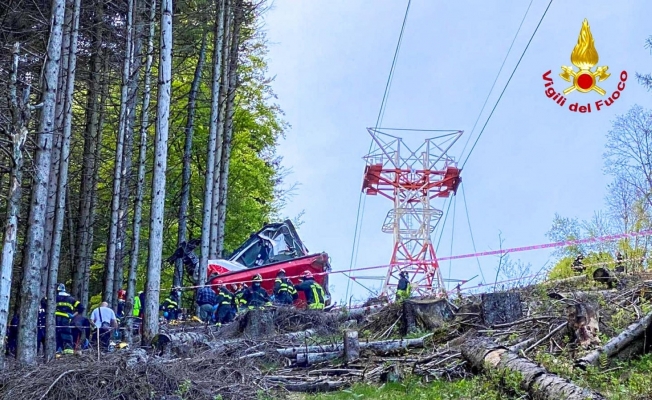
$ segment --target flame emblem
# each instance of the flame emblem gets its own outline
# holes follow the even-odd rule
[[[598,63],[599,58],[589,26],[588,20],[584,18],[577,43],[571,54],[571,61],[580,71],[575,71],[573,67],[567,66],[561,66],[562,71],[560,77],[573,84],[562,92],[566,94],[576,90],[582,93],[586,93],[592,90],[604,96],[606,92],[596,84],[607,79],[611,74],[606,72],[608,68],[607,66],[596,67],[595,71],[590,70]]]

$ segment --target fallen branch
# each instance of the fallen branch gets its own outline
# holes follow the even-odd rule
[[[526,353],[535,348],[540,344],[549,339],[553,336],[558,332],[567,326],[567,322],[564,322],[549,333],[545,336],[523,351]]]
[[[480,338],[466,341],[461,347],[462,354],[475,368],[487,370],[497,369],[497,371],[519,373],[521,377],[521,387],[527,391],[535,400],[557,400],[561,399],[568,400],[602,400],[606,399],[600,394],[580,387],[569,381],[549,372],[531,361],[520,357],[506,348],[498,345],[489,340]]]
[[[652,321],[652,313],[649,314],[629,326],[617,336],[613,338],[596,350],[592,351],[576,361],[576,365],[581,368],[585,368],[590,365],[594,365],[598,364],[601,355],[604,354],[608,357],[612,357],[617,354],[629,345],[646,331]]]
[[[56,385],[56,383],[66,375],[68,374],[77,371],[74,369],[70,370],[68,370],[60,374],[54,381],[47,389],[40,398],[40,400],[43,400],[54,386]]]

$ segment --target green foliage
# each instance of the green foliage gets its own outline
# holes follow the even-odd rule
[[[584,273],[591,278],[593,273],[597,268],[604,267],[613,268],[615,265],[615,261],[611,254],[603,252],[593,252],[586,255],[582,263],[587,267]],[[552,280],[568,278],[579,274],[572,269],[572,264],[575,258],[574,256],[568,256],[559,260],[551,269],[548,274],[548,279]]]

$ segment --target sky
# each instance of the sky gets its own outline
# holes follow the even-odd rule
[[[643,41],[652,34],[649,25],[652,3],[647,1],[555,1],[550,7],[462,173],[466,206],[460,190],[452,203],[437,253],[439,257],[498,249],[514,247],[545,243],[555,214],[589,220],[595,211],[604,209],[607,184],[612,180],[603,170],[606,135],[614,119],[636,104],[649,108],[652,95],[636,82],[635,73],[652,73],[652,56]],[[272,85],[290,126],[278,149],[284,166],[292,170],[286,181],[300,183],[283,214],[293,217],[305,210],[298,233],[311,252],[328,252],[333,270],[350,268],[365,160],[372,139],[365,128],[375,126],[408,0],[275,0],[263,19],[269,45],[269,74],[276,77]],[[548,5],[549,0],[454,1],[412,0],[381,127],[425,129],[462,129],[464,133],[450,154],[462,163],[462,146],[470,137],[473,144]],[[563,108],[546,96],[542,75],[550,69],[557,92],[571,86],[559,77],[562,65],[571,65],[570,57],[585,17],[589,22],[601,65],[607,65],[612,76],[599,84],[608,94],[570,92]],[[359,240],[353,268],[388,264],[392,250],[392,236],[380,230],[392,202],[380,196],[364,196]],[[444,260],[440,267],[445,278],[468,279],[483,272],[486,282],[494,282],[498,260],[495,256],[449,262]],[[584,114],[568,111],[571,103],[587,104],[609,96],[616,88],[622,70],[629,74],[621,95],[610,107]],[[512,254],[512,258],[531,264],[536,272],[551,258],[549,249]],[[347,277],[335,273],[329,280],[334,301],[342,302],[347,294]],[[522,20],[523,24],[476,129],[471,131]],[[370,292],[353,282],[350,287],[353,302],[366,299]],[[380,288],[380,281],[364,280],[365,287]],[[358,272],[358,275],[382,275],[384,271]],[[423,140],[406,132],[405,140]],[[479,276],[467,285],[483,282]],[[432,204],[442,210],[443,200]],[[432,240],[439,241],[438,230]]]

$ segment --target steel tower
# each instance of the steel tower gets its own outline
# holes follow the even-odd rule
[[[455,131],[427,139],[415,150],[410,149],[401,138],[382,132],[382,128],[367,128],[373,140],[372,151],[364,158],[366,162],[362,191],[367,195],[381,195],[393,201],[393,209],[389,211],[382,227],[383,232],[392,233],[394,238],[393,252],[383,288],[383,295],[394,293],[400,271],[407,271],[415,292],[421,295],[446,295],[444,283],[431,239],[432,233],[444,212],[430,205],[432,200],[449,197],[451,192],[455,194],[461,179],[457,162],[446,154],[464,132]]]

